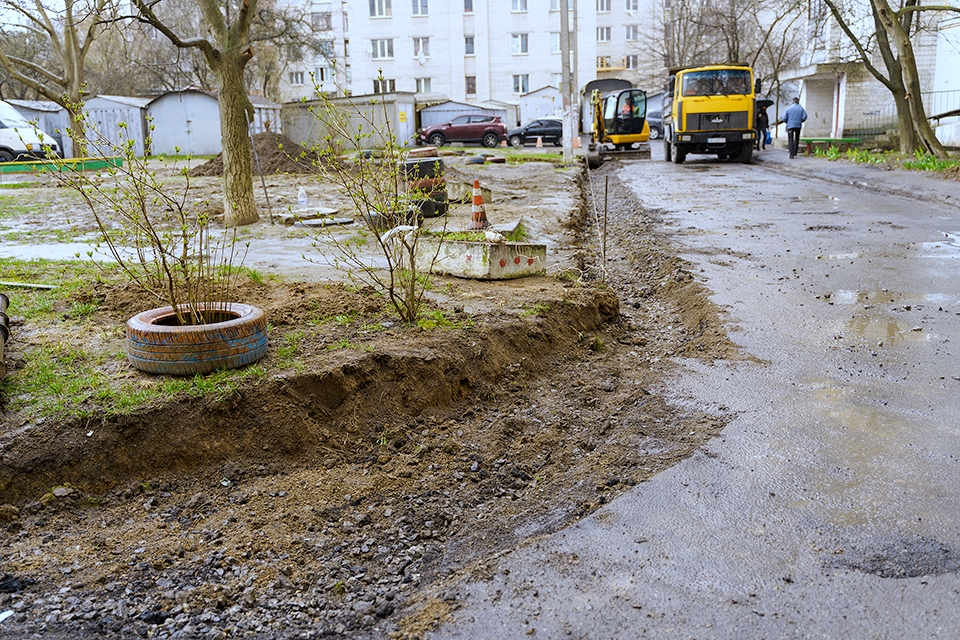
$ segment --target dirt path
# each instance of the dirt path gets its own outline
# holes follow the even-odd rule
[[[434,294],[455,328],[426,331],[393,323],[377,298],[335,283],[271,278],[252,291],[280,335],[320,318],[352,317],[307,330],[293,365],[284,365],[273,348],[264,363],[268,376],[228,394],[145,408],[134,416],[96,424],[74,421],[37,423],[6,413],[0,468],[0,550],[0,608],[15,614],[0,625],[0,637],[264,637],[417,637],[457,604],[442,585],[463,572],[484,572],[487,560],[529,538],[554,531],[692,453],[723,426],[717,418],[671,408],[654,390],[672,355],[726,358],[734,354],[703,291],[651,229],[650,214],[628,199],[614,197],[615,206],[634,210],[636,225],[612,230],[606,285],[600,283],[591,189],[581,196],[577,171],[541,164],[482,169],[495,193],[490,217],[521,217],[547,245],[554,267],[548,277],[500,283],[439,279]],[[134,301],[128,291],[97,290],[102,323],[122,322]],[[270,179],[282,193],[293,191],[290,178]],[[29,345],[20,343],[9,356],[15,365]],[[451,214],[452,226],[469,217],[462,210]],[[636,352],[646,354],[645,367],[634,365]]]

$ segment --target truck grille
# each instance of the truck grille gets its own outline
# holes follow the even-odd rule
[[[746,111],[740,112],[696,113],[687,115],[687,130],[692,131],[701,130],[699,131],[748,129],[748,115]]]

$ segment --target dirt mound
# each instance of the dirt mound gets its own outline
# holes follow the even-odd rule
[[[321,161],[318,154],[302,146],[283,134],[271,132],[264,132],[253,136],[255,153],[253,157],[255,174],[269,175],[279,173],[305,174],[316,173],[316,163]],[[219,176],[223,174],[223,154],[221,153],[208,162],[191,169],[189,173],[190,177],[211,176]]]

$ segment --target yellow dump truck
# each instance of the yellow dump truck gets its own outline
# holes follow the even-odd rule
[[[663,94],[663,139],[665,160],[681,164],[689,153],[715,154],[721,159],[734,159],[744,163],[751,162],[756,135],[756,94],[760,91],[759,80],[754,81],[753,68],[741,65],[712,65],[672,69]]]

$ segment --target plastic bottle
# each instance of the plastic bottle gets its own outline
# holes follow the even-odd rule
[[[307,204],[307,196],[304,187],[300,186],[298,192],[297,201],[299,205],[303,206]]]

